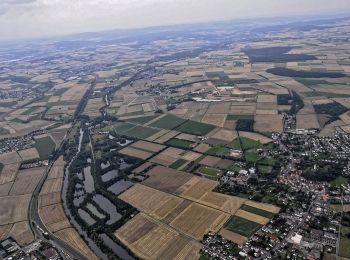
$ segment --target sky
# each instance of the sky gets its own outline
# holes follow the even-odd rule
[[[10,40],[63,35],[84,32],[91,32],[122,28],[136,28],[160,25],[178,24],[245,18],[282,16],[294,14],[312,14],[341,11],[350,13],[350,4],[348,0],[233,0],[0,0],[0,40]]]

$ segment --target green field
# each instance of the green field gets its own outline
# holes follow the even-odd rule
[[[340,230],[341,235],[340,239],[339,250],[339,255],[345,258],[350,258],[350,227],[342,226]]]
[[[245,152],[245,160],[248,162],[254,163],[258,162],[261,158],[258,153],[254,150],[250,150],[250,151]]]
[[[246,150],[254,148],[259,148],[261,147],[261,143],[257,141],[244,137],[240,137],[242,145],[244,150]]]
[[[114,126],[114,131],[115,129],[116,134],[121,134],[126,131],[131,129],[131,128],[135,127],[135,125],[130,123],[122,123],[119,125]]]
[[[306,86],[315,86],[321,84],[331,84],[327,81],[323,80],[319,80],[305,79],[298,78],[295,80],[302,84]]]
[[[263,174],[271,173],[272,169],[272,166],[264,165],[258,165],[258,171]]]
[[[220,145],[210,148],[207,152],[206,150],[206,154],[217,156],[226,156],[230,154],[230,149],[222,145]]]
[[[174,163],[169,166],[169,167],[173,169],[177,169],[179,168],[186,163],[187,163],[187,161],[183,159],[178,159],[178,160],[174,162]]]
[[[259,148],[262,146],[260,142],[253,140],[249,138],[244,137],[240,137],[235,139],[227,146],[233,149],[240,150],[246,150],[255,148]]]
[[[340,185],[348,183],[348,178],[346,178],[342,176],[338,176],[336,179],[331,182],[331,185],[334,186],[340,186]]]
[[[177,127],[186,121],[186,120],[175,116],[170,114],[167,114],[167,115],[152,123],[150,126],[159,128],[171,130]]]
[[[332,93],[316,91],[312,91],[310,92],[304,92],[303,94],[307,96],[308,97],[320,97],[322,96],[330,98],[341,98],[350,97],[350,95],[346,94],[342,94]]]
[[[133,123],[141,124],[145,124],[158,117],[160,115],[153,115],[151,116],[147,116],[134,118],[126,119],[126,121]]]
[[[176,130],[181,132],[199,136],[203,136],[215,129],[215,126],[203,123],[192,121],[188,121],[183,124],[179,126]]]
[[[5,135],[10,134],[10,131],[2,127],[0,127],[0,135]]]
[[[240,140],[241,139],[237,138],[235,139],[230,143],[227,145],[228,147],[236,150],[242,150],[242,146],[241,145]]]
[[[254,115],[227,115],[226,120],[238,120],[242,119],[249,120],[254,120]]]
[[[260,209],[243,204],[241,207],[241,209],[251,213],[265,217],[271,219],[274,217],[274,214],[270,212]]]
[[[42,138],[36,139],[35,143],[35,147],[39,153],[40,159],[44,160],[48,159],[51,154],[53,153],[56,148],[56,144],[52,139],[50,136],[47,136]]]
[[[222,172],[218,169],[212,168],[213,167],[209,167],[205,166],[207,167],[202,167],[200,170],[201,173],[208,176],[214,177],[218,177],[221,173]]]
[[[231,231],[246,237],[250,237],[252,235],[263,226],[261,225],[256,223],[237,216],[233,216],[225,225],[225,228]]]
[[[193,144],[194,143],[187,140],[183,140],[175,138],[172,139],[166,142],[166,145],[170,146],[174,146],[174,147],[186,149],[190,148],[191,144],[192,146]]]
[[[60,88],[62,89],[58,89],[54,92],[53,96],[60,96],[70,88]]]
[[[149,137],[153,135],[159,131],[159,130],[148,127],[138,126],[136,126],[132,128],[131,129],[124,132],[123,131],[123,135],[124,135],[135,138],[140,139],[144,139]]]

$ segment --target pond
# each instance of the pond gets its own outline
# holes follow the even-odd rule
[[[99,211],[93,204],[90,203],[85,206],[91,211],[92,215],[93,214],[99,218],[100,219],[102,219],[106,217],[106,216]]]
[[[95,189],[94,185],[94,181],[93,177],[91,173],[91,166],[87,166],[89,167],[84,168],[83,173],[84,171],[84,183],[85,191],[88,193],[92,193]]]
[[[88,214],[85,210],[81,209],[78,209],[78,213],[81,218],[90,226],[96,223],[95,219],[91,217],[89,213]]]
[[[108,188],[108,190],[116,195],[118,195],[129,188],[130,187],[134,185],[134,183],[129,181],[121,180],[120,180]]]
[[[103,182],[109,181],[110,180],[114,178],[119,176],[119,171],[117,170],[112,170],[108,172],[101,176]]]
[[[93,198],[93,199],[99,206],[99,207],[110,215],[110,219],[106,224],[110,225],[121,219],[122,215],[118,213],[114,204],[106,198],[103,196],[99,194],[96,194]]]

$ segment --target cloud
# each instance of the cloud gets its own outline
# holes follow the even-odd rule
[[[329,0],[0,0],[0,29],[1,39],[10,39],[68,34],[78,32],[95,31],[118,28],[142,27],[156,25],[162,25],[224,19],[230,19],[246,17],[269,16],[281,16],[293,13],[314,13],[332,9],[349,10],[349,0],[333,0],[330,4]]]

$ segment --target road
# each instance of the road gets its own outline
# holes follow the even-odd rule
[[[39,213],[38,200],[40,192],[49,173],[54,162],[55,161],[51,161],[46,170],[44,175],[35,189],[32,195],[29,206],[28,217],[31,229],[34,235],[35,239],[40,239],[44,241],[47,241],[54,245],[61,253],[65,259],[85,259],[85,257],[64,242],[54,236],[46,227],[43,223],[40,217]],[[44,236],[43,231],[48,233],[48,240]]]

